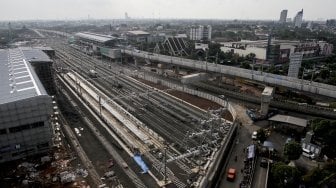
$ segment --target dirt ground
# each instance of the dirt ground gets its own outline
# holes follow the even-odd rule
[[[167,93],[185,101],[198,107],[205,110],[217,109],[222,107],[222,106],[216,103],[206,99],[186,93],[174,90],[168,90]],[[168,87],[160,85],[161,84],[156,84],[152,82],[138,78],[137,80],[138,80],[152,87],[154,87],[161,90],[165,90],[169,89]],[[230,121],[234,120],[230,112],[228,111],[227,111],[223,113],[222,117],[227,120]]]

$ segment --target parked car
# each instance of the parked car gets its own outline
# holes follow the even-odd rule
[[[257,140],[257,133],[258,135],[257,131],[253,131],[252,136],[251,135],[252,140]]]
[[[304,148],[302,148],[302,155],[306,157],[307,157],[312,160],[315,159],[316,159],[316,154],[309,150]]]
[[[260,163],[260,167],[267,168],[268,164],[268,160],[266,158],[262,158]]]
[[[236,169],[232,168],[229,168],[227,175],[227,180],[230,181],[234,181],[236,176]]]

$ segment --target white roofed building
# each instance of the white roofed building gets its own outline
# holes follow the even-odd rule
[[[46,152],[52,147],[52,142],[53,132],[50,120],[52,112],[52,102],[51,98],[47,93],[39,78],[36,73],[31,61],[38,60],[38,57],[33,58],[29,56],[29,52],[22,49],[16,48],[17,49],[0,50],[0,163],[3,162],[14,160],[36,154]],[[36,51],[33,51],[30,55],[35,56]],[[46,56],[46,61],[50,61]]]

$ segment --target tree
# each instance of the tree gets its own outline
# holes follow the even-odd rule
[[[292,167],[280,162],[281,163],[276,163],[272,166],[271,173],[271,177],[273,181],[269,181],[276,187],[282,188],[287,187],[297,187],[300,181],[300,177],[301,175],[300,171],[295,167]]]
[[[324,146],[322,150],[322,152],[328,156],[330,158],[335,158],[336,156],[336,147],[335,149],[334,144],[336,141],[336,121],[332,122],[327,120],[321,119],[317,119],[312,121],[312,129],[316,138],[316,140],[319,140]]]
[[[336,173],[336,162],[334,161],[330,163],[327,163],[321,168],[318,167],[310,171],[304,176],[303,175],[303,180],[307,186],[308,185],[310,187],[322,187],[322,185],[328,185],[329,183],[328,184],[329,177],[334,176]],[[331,188],[331,185],[330,186]]]
[[[330,71],[326,69],[322,69],[324,70],[321,70],[320,75],[322,79],[326,79],[329,78],[330,74]]]
[[[300,144],[294,141],[291,141],[285,145],[284,151],[284,155],[286,155],[289,160],[295,160],[299,159],[302,153],[302,148]]]
[[[250,69],[251,67],[249,62],[247,61],[245,61],[241,63],[240,67],[246,69]]]
[[[252,61],[255,59],[256,55],[257,54],[252,53],[248,53],[250,54],[246,55],[246,59]]]

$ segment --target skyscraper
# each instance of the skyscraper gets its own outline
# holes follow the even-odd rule
[[[303,16],[303,8],[302,10],[298,12],[294,18],[294,27],[296,27],[301,28]]]
[[[131,18],[129,17],[127,12],[125,12],[125,20],[127,20]]]
[[[280,19],[279,22],[282,23],[286,23],[288,10],[282,10],[280,15]]]

